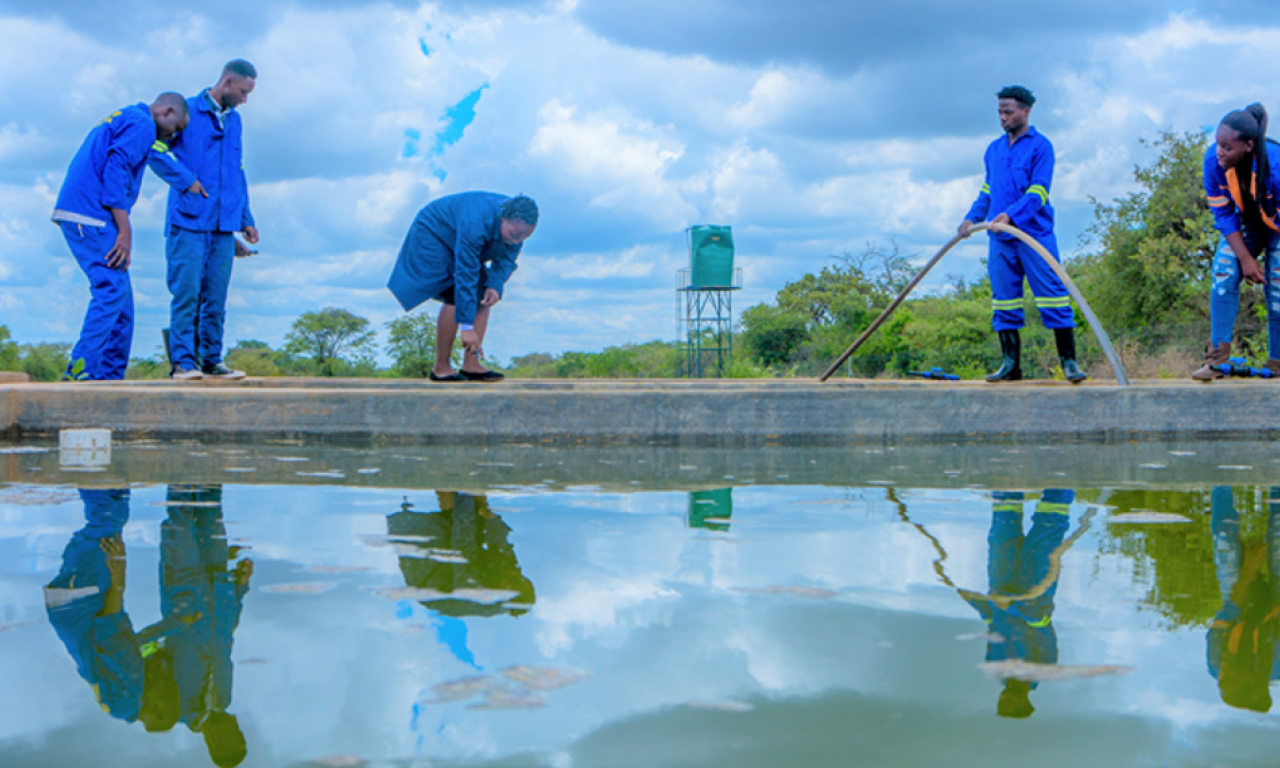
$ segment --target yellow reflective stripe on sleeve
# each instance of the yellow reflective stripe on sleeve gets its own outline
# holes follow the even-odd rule
[[[1036,513],[1055,514],[1069,514],[1070,504],[1059,503],[1041,502],[1036,505]]]
[[[166,153],[170,150],[168,146],[164,141],[157,140],[152,144],[152,149],[160,153]]]
[[[1029,621],[1028,626],[1036,628],[1042,628],[1048,626],[1051,622],[1051,617],[1046,616],[1043,619],[1035,621]]]
[[[103,119],[102,123],[110,124],[114,119],[122,114],[122,110],[117,110],[109,115]]]
[[[1040,197],[1043,205],[1048,204],[1048,199],[1049,197],[1047,189],[1041,185],[1033,185],[1027,190],[1027,194],[1034,194]]]
[[[981,194],[990,194],[990,187],[988,183],[984,183],[981,190]]]

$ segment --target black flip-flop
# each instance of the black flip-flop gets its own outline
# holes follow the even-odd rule
[[[504,374],[490,370],[478,373],[461,370],[460,372],[461,376],[470,381],[493,382],[501,381],[505,378]]]
[[[462,382],[467,380],[467,378],[457,372],[444,376],[438,376],[433,371],[430,372],[428,377],[430,381],[437,382]]]

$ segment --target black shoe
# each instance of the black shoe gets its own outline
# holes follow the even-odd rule
[[[201,371],[205,377],[217,378],[227,380],[237,380],[245,378],[246,374],[242,371],[232,369],[221,363],[215,364],[206,364],[201,367]]]
[[[1018,381],[1024,379],[1020,365],[1020,335],[1018,330],[1005,330],[998,332],[1003,358],[1001,368],[985,377],[987,382]]]
[[[495,371],[489,370],[481,372],[470,372],[462,369],[460,372],[465,379],[470,381],[495,382],[505,379],[504,374]]]
[[[439,376],[432,371],[431,370],[428,377],[430,381],[437,382],[460,382],[468,380],[464,376],[458,373],[454,373],[443,376]]]
[[[1054,328],[1055,340],[1065,379],[1073,384],[1085,381],[1088,377],[1075,360],[1076,354],[1074,339],[1074,333],[1072,328]]]

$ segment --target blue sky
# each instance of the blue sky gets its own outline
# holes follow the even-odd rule
[[[694,223],[732,224],[746,282],[737,309],[768,299],[786,282],[823,266],[832,253],[895,241],[924,260],[946,240],[981,184],[981,150],[998,132],[993,93],[1006,83],[1029,85],[1040,97],[1032,122],[1056,144],[1058,168],[1052,193],[1063,251],[1074,252],[1091,216],[1090,197],[1107,200],[1131,190],[1133,165],[1150,159],[1139,140],[1214,125],[1226,111],[1258,99],[1272,107],[1280,21],[1262,0],[1242,0],[1226,10],[1207,2],[988,3],[984,14],[942,0],[908,0],[891,6],[817,0],[778,3],[767,0],[564,0],[541,2],[224,2],[216,6],[131,0],[113,3],[0,1],[0,319],[19,341],[73,341],[88,300],[87,284],[48,218],[65,168],[86,132],[108,111],[170,89],[191,94],[212,83],[227,58],[248,57],[261,71],[257,89],[242,111],[251,194],[262,237],[259,255],[235,265],[226,338],[279,342],[301,312],[340,305],[381,325],[401,314],[384,283],[414,212],[437,196],[474,188],[537,198],[544,217],[497,312],[486,350],[502,359],[534,351],[585,350],[675,336],[674,272],[685,262],[683,229]],[[167,320],[162,231],[165,187],[150,175],[135,213],[136,354],[152,354]],[[958,250],[938,272],[977,276],[984,248],[979,241]]]

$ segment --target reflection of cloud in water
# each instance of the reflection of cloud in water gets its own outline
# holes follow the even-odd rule
[[[548,657],[572,647],[576,636],[582,640],[619,626],[619,616],[646,603],[657,600],[675,600],[679,593],[661,586],[661,576],[655,573],[647,580],[598,579],[575,583],[564,595],[540,600],[538,616],[543,622],[536,633],[535,640],[540,651]],[[636,621],[639,617],[632,615],[631,619]]]

